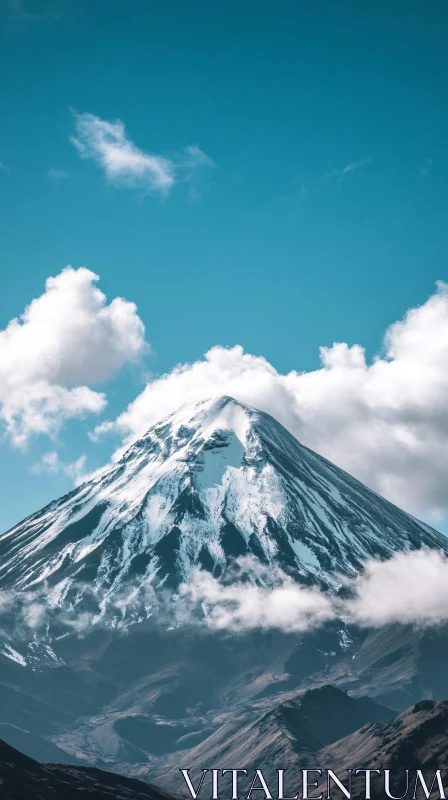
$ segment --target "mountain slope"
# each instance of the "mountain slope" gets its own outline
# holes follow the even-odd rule
[[[448,701],[423,700],[396,717],[389,709],[373,703],[369,698],[351,698],[329,685],[315,691],[311,691],[246,724],[243,720],[234,720],[233,727],[226,725],[198,747],[175,754],[161,763],[157,778],[177,792],[186,791],[179,773],[179,766],[187,764],[191,775],[199,775],[204,765],[226,767],[231,764],[248,770],[249,777],[240,779],[240,788],[248,788],[254,768],[261,768],[268,783],[275,787],[278,767],[285,769],[287,783],[298,790],[300,769],[311,765],[335,769],[342,780],[346,782],[346,770],[355,767],[366,769],[391,769],[391,792],[401,797],[406,784],[405,769],[410,771],[410,793],[414,786],[416,769],[421,769],[429,787],[436,769],[446,770],[448,763]],[[119,800],[168,800],[174,796],[165,790],[142,781],[94,768],[56,764],[41,764],[24,755],[0,740],[0,783],[5,800],[34,797],[40,800],[60,799],[71,800],[82,795],[97,800],[112,798]],[[374,775],[372,781],[372,797],[384,797],[384,779]],[[361,776],[353,780],[352,797],[364,797],[363,780]],[[221,778],[222,792],[230,787]],[[208,795],[210,781],[203,786]]]
[[[352,698],[330,685],[308,692],[279,706],[268,713],[248,720],[236,719],[224,725],[198,746],[187,751],[174,753],[154,774],[159,780],[166,775],[166,785],[178,791],[183,787],[173,765],[188,766],[193,776],[200,775],[203,765],[230,764],[246,768],[250,777],[240,784],[245,789],[255,769],[261,768],[269,786],[276,787],[278,767],[284,769],[288,789],[297,789],[299,767],[331,768],[346,782],[348,769],[391,769],[392,793],[401,798],[405,787],[405,769],[410,770],[410,798],[414,786],[416,769],[421,769],[429,786],[436,770],[448,768],[448,701],[423,700],[397,716],[392,710],[375,703],[367,697]],[[385,797],[384,780],[374,776],[372,782],[372,797]],[[364,797],[362,776],[353,779],[353,798]],[[423,792],[418,791],[417,796],[424,797]]]
[[[387,558],[398,551],[424,547],[445,549],[447,539],[398,509],[304,446],[272,418],[226,397],[183,407],[155,426],[115,464],[0,537],[0,587],[3,591],[0,687],[2,735],[34,756],[56,746],[69,758],[138,774],[150,774],[160,760],[208,742],[213,748],[234,729],[234,745],[245,747],[245,736],[240,737],[240,722],[249,712],[248,740],[262,718],[272,741],[282,748],[288,738],[291,757],[295,751],[290,732],[270,712],[305,690],[331,683],[356,695],[368,695],[400,709],[425,696],[446,697],[448,637],[445,629],[427,635],[397,626],[379,631],[358,630],[339,620],[302,635],[260,630],[237,633],[166,624],[150,604],[158,593],[176,598],[178,584],[191,578],[196,567],[232,577],[231,566],[237,556],[251,556],[255,579],[268,580],[280,567],[298,581],[334,590],[340,585],[340,574],[356,574],[370,556]],[[21,626],[26,612],[38,613],[47,602],[40,628]],[[48,616],[48,606],[61,613]],[[257,564],[267,566],[261,577]],[[90,624],[103,618],[108,624]]]
[[[76,604],[87,595],[94,599],[100,613],[130,585],[137,590],[148,585],[176,588],[180,581],[189,580],[193,568],[199,566],[219,575],[237,556],[250,555],[261,563],[278,565],[302,582],[338,586],[338,573],[353,574],[360,570],[364,561],[372,557],[388,558],[397,551],[422,547],[446,548],[446,538],[403,512],[300,443],[272,417],[226,397],[184,406],[150,429],[144,437],[132,445],[117,463],[0,537],[0,586],[27,589],[47,583],[51,587],[50,602],[57,606],[68,600]],[[121,613],[126,614],[126,599],[120,598]]]
[[[173,796],[161,789],[134,779],[121,776],[93,768],[86,767],[64,766],[60,764],[41,764],[29,758],[0,740],[0,779],[2,800],[27,800],[32,797],[38,800],[70,800],[81,797],[87,797],[91,800],[104,800],[108,798],[116,800],[170,800]]]
[[[359,730],[326,747],[321,751],[322,759],[325,763],[337,763],[343,769],[356,763],[366,768],[380,767],[389,768],[399,775],[401,770],[418,768],[427,770],[444,769],[448,768],[448,701],[423,700],[392,719],[370,723]]]
[[[274,777],[278,768],[297,768],[297,764],[305,765],[315,763],[314,755],[324,747],[356,731],[362,726],[375,720],[388,720],[395,716],[395,712],[365,697],[353,698],[333,686],[327,685],[320,688],[307,691],[263,714],[236,717],[222,725],[206,739],[191,749],[175,753],[167,758],[161,771],[156,770],[155,774],[160,781],[164,770],[169,777],[166,785],[179,789],[180,780],[176,781],[175,766],[188,766],[194,775],[200,774],[203,766],[225,764],[243,766],[250,772],[262,766],[265,776]]]

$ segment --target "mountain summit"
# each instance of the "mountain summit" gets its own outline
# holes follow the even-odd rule
[[[189,581],[193,568],[200,567],[219,576],[237,556],[249,555],[263,564],[277,565],[301,582],[338,586],[338,574],[354,574],[361,570],[364,561],[373,557],[387,558],[398,551],[424,547],[446,549],[446,538],[402,511],[323,458],[302,445],[274,418],[227,397],[184,405],[151,428],[144,437],[134,443],[117,463],[0,536],[0,587],[32,588],[47,582],[55,605],[76,591],[78,598],[89,587],[103,604],[130,583],[176,588],[180,581]]]

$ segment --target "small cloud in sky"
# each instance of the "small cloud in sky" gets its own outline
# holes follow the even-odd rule
[[[38,19],[40,15],[29,11],[26,9],[22,0],[8,0],[7,4],[11,16],[17,19],[23,20],[27,20]]]
[[[86,467],[87,456],[83,454],[76,460],[68,463],[61,461],[57,452],[53,450],[43,454],[40,460],[32,464],[30,469],[33,474],[64,474],[71,478],[76,486],[81,483],[87,478]]]
[[[56,20],[60,20],[60,15],[55,9],[54,3],[48,3],[43,6],[37,11],[32,7],[36,5],[29,0],[7,0],[7,5],[11,21],[18,23],[36,23]]]
[[[75,134],[71,136],[70,140],[82,158],[94,160],[103,170],[108,180],[118,184],[147,191],[156,191],[163,195],[167,195],[174,185],[184,179],[192,180],[192,176],[205,167],[215,166],[213,160],[197,146],[186,147],[183,155],[177,159],[145,151],[136,145],[128,138],[124,123],[118,119],[111,122],[89,113],[74,113],[75,121]]]
[[[69,173],[64,170],[56,169],[51,167],[45,174],[46,177],[55,181],[59,181],[69,179],[70,177]]]
[[[431,172],[432,168],[432,160],[431,158],[427,158],[422,166],[420,170],[420,175],[425,178],[429,176]]]
[[[78,151],[81,157],[94,159],[103,169],[108,179],[130,185],[166,193],[175,182],[175,163],[164,156],[146,152],[136,146],[126,135],[124,124],[119,120],[109,122],[89,113],[75,114],[75,135],[71,137],[71,141]]]
[[[189,168],[192,170],[200,166],[204,166],[215,167],[216,165],[214,161],[196,145],[185,147],[185,151],[188,157],[185,163],[187,168]]]
[[[4,163],[0,161],[0,171],[5,173],[8,174],[11,172],[10,167]]]
[[[360,160],[351,162],[345,165],[344,167],[333,170],[324,174],[319,178],[318,183],[327,183],[335,179],[339,181],[345,177],[346,175],[356,170],[366,166],[372,161],[372,157],[369,156]]]
[[[310,200],[320,195],[327,189],[335,185],[339,189],[347,177],[352,173],[368,166],[373,160],[372,155],[362,159],[349,162],[342,167],[334,169],[319,175],[313,175],[301,174],[295,177],[294,182],[294,187],[280,196],[280,200],[287,210],[287,217],[288,221],[295,220],[302,215],[303,210]]]
[[[193,145],[185,148],[185,152],[186,156],[184,161],[179,165],[185,172],[186,179],[189,183],[189,191],[188,196],[191,201],[199,200],[205,171],[209,172],[215,169],[217,165],[212,159],[197,146]]]
[[[58,455],[56,451],[51,451],[44,453],[40,460],[36,462],[31,466],[31,470],[34,474],[38,474],[47,473],[53,474],[58,472],[60,467],[59,463],[59,459]]]
[[[73,481],[76,486],[84,482],[84,480],[88,477],[86,473],[86,462],[87,458],[85,454],[82,454],[78,459],[73,462],[69,463],[64,466],[64,471]]]

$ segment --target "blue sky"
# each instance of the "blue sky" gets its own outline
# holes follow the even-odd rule
[[[87,435],[100,420],[116,418],[141,391],[146,378],[170,371],[176,364],[197,361],[210,347],[240,345],[250,354],[263,357],[281,373],[319,369],[319,347],[339,342],[363,345],[369,362],[380,349],[386,328],[433,294],[435,281],[446,279],[448,161],[447,157],[448,7],[444,2],[325,2],[321,0],[155,1],[1,0],[1,33],[0,240],[2,271],[0,330],[44,292],[46,279],[69,265],[93,270],[109,302],[117,296],[136,303],[152,349],[136,363],[125,365],[99,390],[108,392],[105,412],[63,425],[55,439],[31,435],[25,450],[16,447],[6,433],[0,449],[1,530],[71,487],[71,478],[64,470],[31,471],[44,453],[56,451],[62,463],[71,463],[84,453],[91,470],[106,461],[120,437],[116,432],[95,445]],[[97,159],[73,144],[79,121],[87,113],[104,122],[123,122],[125,141],[174,165],[176,178],[167,191],[122,174],[111,177]],[[188,152],[203,153],[190,164]]]

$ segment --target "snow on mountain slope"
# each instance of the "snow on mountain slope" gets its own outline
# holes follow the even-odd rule
[[[270,416],[227,397],[184,406],[153,427],[114,464],[89,481],[0,536],[0,587],[28,589],[48,583],[51,603],[58,606],[69,596],[76,604],[88,590],[96,596],[102,609],[127,586],[162,585],[174,591],[182,579],[188,581],[195,567],[200,566],[218,576],[237,556],[250,555],[264,564],[277,565],[302,582],[333,586],[338,584],[337,573],[352,575],[361,570],[364,561],[372,557],[388,558],[397,551],[425,547],[446,549],[445,537],[406,514],[315,453],[306,448]]]

